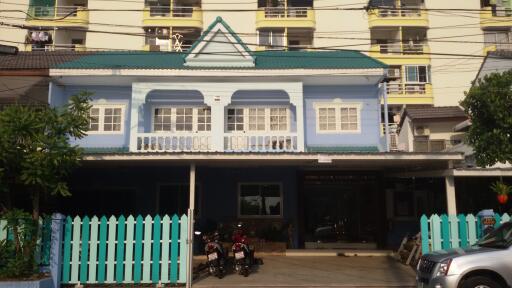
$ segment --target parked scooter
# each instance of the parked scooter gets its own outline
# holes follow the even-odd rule
[[[224,277],[225,273],[225,267],[227,256],[227,254],[222,244],[219,239],[219,233],[215,232],[212,234],[203,236],[203,240],[205,243],[205,254],[207,257],[207,262],[209,273],[219,278],[220,279]]]
[[[239,223],[233,234],[232,238],[233,242],[232,250],[234,257],[234,270],[240,275],[247,277],[250,273],[251,268],[254,263],[254,250],[250,248],[246,235],[242,232],[242,225],[243,224]]]

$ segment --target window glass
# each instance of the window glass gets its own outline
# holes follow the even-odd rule
[[[100,109],[98,108],[91,108],[89,112],[89,131],[99,131],[100,112]]]
[[[211,129],[211,110],[208,106],[208,108],[199,108],[197,114],[197,123],[198,127],[197,128],[198,131],[210,131]]]
[[[193,127],[193,108],[176,108],[176,131],[192,131]]]
[[[270,130],[273,131],[287,131],[288,129],[287,108],[271,108],[270,111]]]
[[[265,108],[250,108],[249,111],[249,130],[252,131],[265,131]]]
[[[228,108],[227,119],[227,125],[228,131],[243,131],[244,129],[244,109],[242,108],[230,108],[229,110]]]
[[[420,82],[424,83],[428,82],[427,75],[428,75],[427,71],[427,67],[425,66],[418,66],[419,83]]]
[[[358,120],[357,109],[355,108],[341,108],[340,110],[341,126],[340,126],[342,131],[347,130],[357,130],[358,128]]]
[[[103,106],[93,106],[89,112],[89,120],[90,118],[89,126],[89,132],[120,132],[121,130],[123,114],[122,113],[123,109],[121,107]]]
[[[171,131],[172,119],[172,109],[170,108],[157,108],[155,109],[154,118],[154,131]]]
[[[240,184],[239,198],[240,202],[239,205],[241,216],[277,216],[281,215],[281,205],[282,201],[281,196],[281,187],[277,184]]]
[[[406,82],[418,82],[418,67],[416,66],[406,66]]]
[[[319,116],[319,127],[320,131],[332,131],[336,130],[336,112],[335,108],[320,108],[319,110],[318,108]]]
[[[262,46],[269,46],[271,43],[271,39],[270,41],[271,34],[270,30],[260,30],[259,33],[259,45]]]

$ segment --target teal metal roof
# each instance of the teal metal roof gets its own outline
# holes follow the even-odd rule
[[[255,60],[255,68],[240,67],[240,69],[372,69],[387,68],[387,65],[375,59],[365,55],[357,51],[347,50],[341,50],[337,51],[271,51],[253,52]],[[119,52],[98,52],[91,54],[85,55],[74,60],[59,64],[53,67],[59,69],[205,69],[200,67],[188,67],[184,65],[185,61],[186,53],[167,52],[140,52],[123,51]],[[224,67],[223,69],[234,69],[237,67]],[[204,67],[207,69],[218,69],[214,67]]]
[[[374,146],[309,146],[306,148],[307,152],[313,152],[334,153],[341,153],[362,152],[367,152],[365,153],[374,152],[379,152],[379,151],[378,147]]]
[[[251,51],[227,23],[221,17],[217,17],[215,21],[203,32],[201,36],[192,46],[188,52],[163,52],[129,51],[111,51],[89,52],[77,58],[52,66],[52,68],[63,69],[372,69],[387,68],[386,64],[357,51],[349,50],[323,51],[267,51],[255,52]],[[195,51],[198,44],[202,42],[209,33],[220,23],[233,37],[237,44],[241,45],[246,52],[253,56],[255,63],[255,67],[218,67],[210,66],[206,67],[196,66],[192,67],[185,65],[186,57],[192,53],[201,53]]]

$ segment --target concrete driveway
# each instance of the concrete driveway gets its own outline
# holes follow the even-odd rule
[[[401,264],[388,257],[317,257],[263,256],[264,265],[255,268],[248,278],[230,272],[222,280],[211,276],[203,276],[195,281],[193,287],[203,288],[226,287],[415,287],[415,276],[412,268]]]

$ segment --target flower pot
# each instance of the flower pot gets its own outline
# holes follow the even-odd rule
[[[508,199],[508,195],[506,194],[499,194],[498,196],[497,194],[497,199],[500,204],[504,204],[507,203]]]

